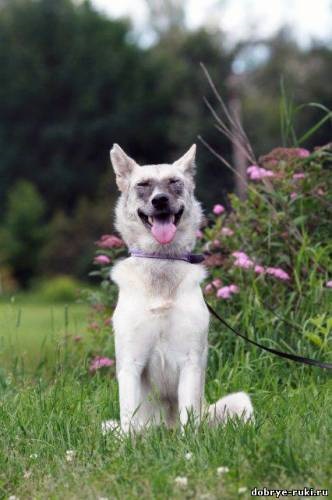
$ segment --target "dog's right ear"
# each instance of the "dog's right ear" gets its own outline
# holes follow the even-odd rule
[[[111,162],[113,166],[114,171],[116,175],[116,182],[118,187],[120,191],[124,191],[128,185],[128,180],[134,169],[137,164],[133,159],[126,155],[126,154],[118,144],[114,144],[110,152]]]

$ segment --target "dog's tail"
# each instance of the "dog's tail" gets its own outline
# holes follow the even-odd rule
[[[226,422],[229,419],[240,419],[246,422],[254,420],[253,413],[253,406],[249,395],[244,392],[236,392],[228,395],[222,398],[215,403],[209,406],[208,411],[208,416],[210,424],[214,425]]]

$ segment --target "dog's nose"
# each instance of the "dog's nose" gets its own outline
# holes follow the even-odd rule
[[[158,193],[160,194],[155,195],[151,202],[154,208],[159,209],[167,208],[169,204],[169,199],[167,195],[163,193]]]

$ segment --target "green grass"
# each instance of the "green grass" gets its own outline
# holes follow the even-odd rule
[[[21,499],[50,499],[145,498],[149,499],[184,498],[249,498],[251,487],[296,488],[300,487],[331,488],[332,453],[331,448],[332,384],[327,372],[277,359],[238,342],[231,356],[217,349],[210,350],[207,390],[209,400],[235,390],[245,390],[251,393],[257,421],[252,425],[230,423],[225,427],[211,429],[204,424],[196,433],[190,429],[182,436],[178,430],[154,429],[134,439],[120,439],[111,433],[105,437],[100,432],[102,420],[119,417],[116,381],[109,376],[89,376],[83,358],[66,356],[66,342],[58,342],[65,333],[80,333],[84,325],[86,310],[83,306],[71,305],[67,312],[64,306],[1,304],[1,335],[12,348],[1,353],[2,369],[0,379],[0,498],[15,495]],[[45,356],[44,336],[48,336],[48,351],[53,360],[51,364],[40,364],[41,357]],[[187,476],[187,489],[178,488],[173,480],[178,476]],[[66,460],[66,450],[75,450],[75,457],[71,463]],[[229,472],[219,477],[216,469],[227,465]],[[228,333],[218,330],[211,336],[222,335],[229,342]],[[187,451],[192,453],[191,461],[184,458]],[[246,487],[247,491],[239,496],[239,487]],[[18,361],[22,357],[26,360],[22,366]]]

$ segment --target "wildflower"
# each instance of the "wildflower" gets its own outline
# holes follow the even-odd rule
[[[295,151],[296,149],[297,156],[301,158],[304,158],[310,156],[310,152],[306,149],[302,148],[294,148]]]
[[[109,317],[104,320],[104,325],[106,326],[110,326],[112,322],[112,317]]]
[[[65,454],[66,461],[68,462],[72,462],[74,459],[76,454],[75,450],[67,450]]]
[[[73,340],[76,342],[80,342],[82,340],[82,336],[78,335],[74,336]]]
[[[215,239],[214,241],[213,239],[212,246],[215,248],[219,248],[221,245],[219,240]]]
[[[221,466],[217,468],[217,475],[222,475],[229,472],[229,468],[226,466]]]
[[[181,488],[186,488],[188,484],[188,478],[183,476],[179,476],[174,479],[175,484]]]
[[[239,487],[238,490],[238,494],[242,494],[246,492],[247,491],[247,487],[243,486],[241,487]]]
[[[106,265],[111,263],[111,261],[109,257],[105,255],[99,255],[94,258],[94,262],[95,264]]]
[[[100,328],[98,323],[95,321],[91,322],[90,322],[88,326],[89,329],[94,330],[99,330],[99,328]]]
[[[265,178],[270,177],[270,178],[275,177],[275,173],[273,171],[260,167],[256,165],[252,165],[247,168],[247,173],[250,179],[253,180],[261,180]]]
[[[216,278],[212,281],[212,285],[216,288],[218,289],[219,288],[222,286],[222,282],[220,278]]]
[[[19,500],[19,497],[18,497],[14,495],[10,495],[8,498],[8,500]]]
[[[98,370],[105,367],[110,367],[114,365],[114,360],[107,357],[97,356],[91,361],[89,369],[90,373],[94,373]]]
[[[193,453],[189,452],[188,451],[185,455],[185,459],[189,461],[190,460],[193,458]]]
[[[213,213],[216,215],[220,215],[225,212],[225,210],[224,206],[220,204],[215,204],[217,205],[214,205],[213,209]]]
[[[202,231],[198,229],[196,232],[196,237],[200,239],[201,238],[203,238],[203,233]]]
[[[97,242],[94,243],[100,248],[119,248],[123,246],[124,246],[124,244],[123,240],[114,235],[110,235],[106,234],[107,235],[103,235]]]
[[[234,235],[234,231],[231,229],[227,227],[223,227],[221,230],[221,235],[226,236],[232,236]]]
[[[229,286],[225,286],[217,290],[217,294],[216,294],[218,298],[227,299],[228,299],[231,297],[232,293]]]
[[[332,280],[328,280],[330,281],[327,281],[326,286],[328,288],[332,288]]]
[[[291,200],[295,200],[293,199],[297,198],[297,193],[296,192],[292,192],[290,195]]]
[[[213,285],[211,284],[207,284],[204,289],[205,293],[208,294],[212,293],[213,289]]]
[[[252,268],[254,264],[252,260],[243,252],[233,252],[232,254],[236,259],[234,263],[234,266],[246,269]]]
[[[233,284],[232,283],[229,287],[230,291],[232,294],[237,293],[239,293],[239,287],[237,285]]]
[[[36,453],[32,453],[34,454],[30,454],[29,458],[32,459],[37,459],[38,458],[38,454]]]
[[[255,265],[254,270],[257,274],[264,274],[265,272],[265,270],[263,266],[259,265]]]
[[[306,177],[304,176],[306,176],[304,172],[301,172],[293,174],[293,179],[296,180],[302,179]]]
[[[290,277],[288,273],[280,268],[275,268],[269,267],[266,269],[266,273],[275,277],[283,281],[286,281],[290,279]]]

